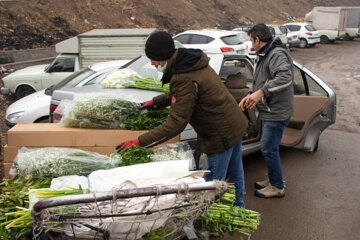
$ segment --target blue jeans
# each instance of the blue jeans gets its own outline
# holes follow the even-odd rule
[[[261,151],[266,163],[268,170],[268,175],[271,185],[272,185],[280,189],[284,188],[281,165],[280,160],[279,147],[285,127],[289,124],[290,119],[283,121],[269,121],[263,120],[262,123]]]
[[[221,153],[208,155],[208,169],[210,172],[206,174],[206,180],[209,181],[216,180],[220,180],[224,181],[227,173],[229,169],[230,181],[235,183],[236,199],[234,203],[234,207],[235,206],[246,208],[243,200],[244,194],[245,183],[244,182],[244,175],[242,159],[242,144],[241,139],[238,143],[231,148]]]

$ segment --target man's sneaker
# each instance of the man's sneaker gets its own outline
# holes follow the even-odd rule
[[[277,187],[270,185],[269,185],[262,189],[260,189],[255,191],[255,195],[258,197],[265,198],[273,198],[278,197],[276,198],[281,198],[285,196],[285,188],[281,189],[278,189]]]
[[[264,188],[269,185],[270,185],[270,183],[269,178],[266,179],[262,181],[259,181],[255,182],[255,188],[260,189]]]

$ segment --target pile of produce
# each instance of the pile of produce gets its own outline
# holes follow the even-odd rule
[[[142,111],[138,114],[137,115],[128,117],[124,122],[125,126],[126,129],[133,130],[150,130],[155,128],[160,125],[167,120],[167,119],[169,115],[169,110],[167,109],[153,110],[149,109],[149,110]]]
[[[101,84],[103,88],[136,88],[141,89],[158,91],[165,92],[169,92],[169,84],[163,85],[161,81],[152,77],[144,78],[139,75],[134,71],[130,69],[121,69],[114,71],[107,76]]]
[[[92,128],[124,128],[124,123],[122,122],[130,116],[137,115],[140,111],[140,104],[121,99],[115,96],[100,94],[84,94],[77,97],[72,104],[66,105],[65,112],[61,120],[62,124],[69,127]]]
[[[20,176],[28,176],[40,178],[45,177],[56,177],[70,175],[87,175],[96,170],[112,168],[118,166],[118,160],[113,159],[110,161],[106,155],[80,150],[79,149],[65,148],[48,147],[44,148],[28,149],[24,148],[20,149],[14,164],[15,169]]]
[[[222,236],[227,232],[231,237],[237,232],[249,236],[255,231],[260,224],[261,215],[258,212],[239,207],[235,207],[232,205],[235,199],[235,190],[234,186],[230,186],[225,194],[221,197],[219,201],[212,204],[210,208],[199,218],[196,224],[198,229],[204,229],[204,228],[210,232],[216,233]]]
[[[29,239],[32,233],[32,229],[31,225],[32,223],[31,216],[27,215],[27,217],[24,211],[26,211],[29,213],[28,206],[29,208],[29,197],[28,193],[29,189],[46,188],[50,187],[51,178],[43,179],[38,179],[27,177],[16,176],[15,178],[1,182],[0,185],[0,233],[1,239]]]
[[[71,104],[64,104],[65,110],[61,122],[65,126],[69,127],[88,128],[125,128],[131,130],[149,130],[155,128],[164,122],[168,117],[169,113],[169,109],[156,110],[152,109],[146,110],[140,110],[140,104],[122,99],[116,96],[100,94],[85,94],[77,96]]]

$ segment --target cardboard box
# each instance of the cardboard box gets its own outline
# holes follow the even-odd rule
[[[120,130],[122,129],[86,129],[65,127],[59,124],[53,123],[27,123],[16,125],[8,131],[8,146],[44,147],[48,146],[67,147],[107,147],[111,146],[114,147],[124,141],[136,138],[149,131]],[[178,142],[181,138],[178,136],[166,142]]]
[[[12,166],[12,163],[3,163],[3,168],[4,174],[3,179],[11,179],[13,176],[9,174],[9,171]]]

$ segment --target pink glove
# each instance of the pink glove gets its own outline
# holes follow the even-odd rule
[[[116,149],[118,152],[123,151],[125,150],[126,152],[126,148],[132,147],[130,146],[135,145],[140,146],[140,143],[137,137],[136,139],[125,141],[120,144],[117,147],[116,145]]]
[[[154,104],[155,105],[153,100],[151,100],[141,103],[141,105],[140,109],[145,109],[154,108]]]

